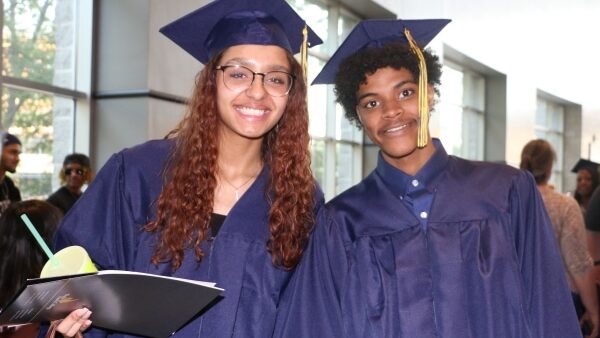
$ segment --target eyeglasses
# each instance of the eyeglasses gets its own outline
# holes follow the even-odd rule
[[[237,92],[241,92],[247,90],[254,82],[256,75],[261,75],[263,87],[268,94],[274,97],[279,97],[287,95],[291,89],[295,78],[295,76],[284,71],[272,71],[264,73],[255,72],[244,66],[240,65],[223,65],[216,67],[216,70],[221,70],[223,73],[223,81],[226,87],[231,90]]]
[[[66,168],[64,171],[64,172],[66,176],[69,176],[73,173],[79,176],[82,176],[87,172],[83,169],[78,169]]]

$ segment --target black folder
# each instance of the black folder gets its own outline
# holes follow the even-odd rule
[[[220,299],[223,290],[210,283],[143,273],[115,270],[104,270],[96,273],[46,278],[30,279],[8,305],[0,311],[0,325],[15,325],[34,322],[50,321],[64,318],[75,309],[86,307],[92,311],[92,325],[109,330],[150,337],[167,337],[171,335],[206,308]]]

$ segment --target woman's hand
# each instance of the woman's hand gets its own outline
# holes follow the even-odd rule
[[[65,318],[59,323],[56,330],[61,333],[65,337],[74,337],[78,332],[82,332],[91,326],[91,320],[89,319],[92,312],[86,308],[82,308],[73,311]]]

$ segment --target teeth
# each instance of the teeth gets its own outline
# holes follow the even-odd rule
[[[405,124],[392,128],[386,130],[385,133],[390,133],[398,131],[403,129],[407,127],[408,124]]]
[[[257,116],[261,116],[265,114],[266,114],[267,110],[262,109],[258,109],[247,107],[238,107],[237,110],[241,113],[245,115]]]

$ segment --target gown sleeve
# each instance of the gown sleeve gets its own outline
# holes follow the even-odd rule
[[[290,283],[284,292],[279,306],[275,330],[273,337],[307,337],[333,338],[344,337],[341,310],[340,290],[342,290],[348,263],[341,235],[335,222],[328,217],[326,209],[322,207],[317,215],[317,221],[308,245]]]
[[[112,156],[100,171],[91,184],[75,205],[67,214],[60,225],[54,238],[55,251],[71,245],[79,245],[85,248],[99,270],[112,269],[131,270],[134,257],[137,226],[131,211],[129,199],[125,193],[123,159],[122,152]],[[107,331],[92,328],[85,332],[85,337],[106,337]],[[41,327],[39,337],[44,337],[48,326]]]
[[[125,179],[124,160],[121,152],[112,156],[98,174],[90,186],[66,216],[59,228],[55,237],[55,246],[56,250],[72,245],[79,245],[85,248],[98,268],[103,270],[112,269],[129,270],[133,269],[137,236],[146,220],[135,220],[130,203],[131,196],[141,191],[139,182],[128,182],[130,186],[125,186]]]
[[[509,210],[515,238],[515,247],[521,274],[524,297],[524,307],[525,316],[529,318],[533,337],[577,337],[581,335],[572,299],[568,287],[562,261],[553,232],[553,228],[534,180],[530,174],[522,172],[514,179],[510,199]]]

